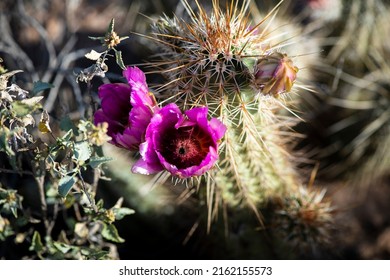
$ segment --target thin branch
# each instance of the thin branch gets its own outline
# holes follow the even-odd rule
[[[24,175],[29,175],[34,176],[34,173],[30,171],[22,170],[13,170],[2,168],[0,168],[0,174],[3,173],[13,174],[17,174],[21,176]]]
[[[34,176],[35,182],[37,183],[39,194],[40,201],[41,203],[41,207],[42,217],[46,232],[46,237],[50,237],[52,227],[49,222],[47,216],[47,204],[45,195],[44,182],[44,175],[39,175],[41,176]]]
[[[22,20],[26,21],[27,24],[33,26],[40,36],[45,45],[48,55],[48,64],[46,68],[47,69],[43,76],[41,80],[45,82],[49,81],[55,65],[57,64],[57,60],[56,53],[54,45],[47,32],[45,28],[34,18],[27,14],[27,13],[24,6],[23,0],[18,0],[18,10]]]
[[[35,81],[39,80],[39,76],[36,71],[33,62],[13,38],[10,26],[6,16],[0,13],[0,29],[1,27],[0,34],[1,34],[0,39],[0,50],[10,55],[14,58],[17,63],[24,62],[23,66],[18,66],[22,69],[26,70],[31,77]]]

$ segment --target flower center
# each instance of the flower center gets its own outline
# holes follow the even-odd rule
[[[177,129],[171,129],[166,132],[161,142],[160,152],[167,162],[176,166],[177,168],[182,169],[194,166],[199,165],[209,152],[209,148],[213,143],[211,137],[207,134],[198,126],[194,126],[192,127],[184,127]]]

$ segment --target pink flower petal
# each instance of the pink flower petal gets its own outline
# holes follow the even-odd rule
[[[140,144],[144,141],[146,129],[154,112],[157,108],[154,99],[148,90],[144,73],[136,67],[128,67],[123,73],[130,84],[115,83],[117,84],[106,84],[99,87],[98,93],[101,100],[101,109],[96,112],[94,117],[96,124],[105,121],[109,125],[107,134],[112,138],[111,143],[123,148],[133,150],[137,150]]]
[[[145,174],[146,173],[150,174],[157,170],[167,170],[173,175],[181,178],[185,178],[202,175],[213,167],[218,159],[218,141],[223,136],[226,131],[226,127],[217,119],[207,120],[207,107],[196,108],[189,110],[182,114],[176,104],[168,104],[155,113],[150,122],[145,135],[145,142],[140,145],[141,161],[137,162],[133,172]]]

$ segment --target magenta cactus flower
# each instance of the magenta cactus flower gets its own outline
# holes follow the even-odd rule
[[[159,110],[152,118],[146,132],[145,141],[140,146],[140,151],[141,157],[132,168],[133,172],[147,175],[166,170],[175,176],[182,178],[186,178],[194,176],[200,176],[213,167],[218,158],[218,142],[224,135],[227,127],[214,117],[209,122],[207,116],[208,108],[204,107],[194,108],[187,111],[183,114],[177,105],[172,103],[167,105]]]
[[[120,147],[132,150],[138,150],[139,146],[144,140],[145,131],[157,107],[156,101],[151,93],[149,93],[145,75],[138,67],[129,67],[123,71],[123,76],[127,79],[128,84],[121,83],[107,84],[100,86],[98,90],[98,94],[101,101],[101,108],[94,114],[94,123],[97,124],[105,122],[109,124],[107,133],[111,138],[110,143]]]

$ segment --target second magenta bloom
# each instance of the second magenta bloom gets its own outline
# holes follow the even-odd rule
[[[144,137],[146,129],[150,121],[157,106],[152,94],[148,90],[145,75],[138,67],[129,67],[122,72],[128,83],[122,83],[106,84],[99,87],[98,93],[101,100],[101,108],[95,113],[94,118],[95,124],[106,122],[108,125],[108,130],[107,134],[112,138],[111,143],[120,147],[132,150],[138,150],[140,143],[144,141]]]

